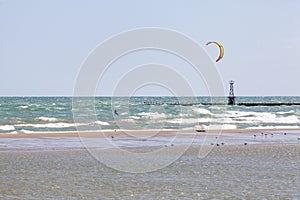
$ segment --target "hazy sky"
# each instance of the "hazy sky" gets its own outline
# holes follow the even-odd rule
[[[91,51],[100,43],[111,36],[130,29],[142,27],[158,27],[177,30],[203,45],[213,60],[217,55],[216,49],[204,46],[205,42],[215,40],[222,42],[225,49],[224,59],[216,64],[219,70],[225,85],[225,90],[228,91],[228,81],[232,79],[236,82],[235,87],[237,95],[263,96],[272,95],[283,95],[300,96],[300,11],[300,0],[255,0],[251,1],[229,0],[196,0],[192,1],[174,0],[126,0],[95,1],[53,0],[46,1],[30,0],[0,0],[0,96],[47,95],[72,95],[75,80],[81,64]],[[199,95],[207,94],[199,91]]]

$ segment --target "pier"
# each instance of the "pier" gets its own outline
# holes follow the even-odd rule
[[[227,105],[232,106],[245,106],[249,107],[260,106],[300,106],[300,103],[265,103],[241,103],[231,104],[213,103],[158,103],[144,102],[144,105],[154,105],[158,106],[162,105],[177,106],[193,106],[197,105],[212,106],[216,105],[219,106],[223,105],[223,106]]]
[[[224,105],[233,106],[244,106],[248,107],[261,106],[300,106],[300,102],[258,102],[248,103],[246,102],[236,103],[236,98],[234,94],[234,89],[233,84],[234,86],[234,81],[231,80],[229,83],[230,85],[230,89],[228,99],[228,103],[188,103],[170,102],[165,103],[157,102],[144,102],[144,105],[154,105],[158,106],[160,105],[179,106],[193,106],[197,105],[212,106],[216,105],[219,106],[226,106]]]

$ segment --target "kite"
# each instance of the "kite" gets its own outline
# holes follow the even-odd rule
[[[222,60],[222,58],[224,55],[224,49],[222,45],[218,42],[214,41],[209,41],[211,42],[207,42],[206,45],[212,44],[213,43],[217,45],[218,45],[218,46],[220,50],[219,56],[216,61],[217,63],[221,58]]]

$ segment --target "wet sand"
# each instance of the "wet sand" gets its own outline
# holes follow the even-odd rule
[[[120,131],[100,132],[84,132],[78,133],[74,132],[50,133],[13,134],[2,134],[0,138],[0,151],[6,151],[10,150],[17,151],[33,150],[38,149],[48,151],[52,149],[68,149],[89,147],[102,149],[125,148],[142,148],[157,147],[159,148],[172,145],[180,146],[193,145],[200,146],[223,145],[237,145],[270,144],[300,144],[300,130],[277,130],[265,130],[261,132],[258,130],[226,130],[222,132],[213,131],[207,132],[199,132],[182,130],[178,131],[155,131],[151,130],[145,131],[128,131],[124,132]]]
[[[91,132],[93,131],[85,132],[46,132],[24,133],[0,133],[0,138],[22,138],[45,137],[75,137],[79,136],[94,137],[99,137],[131,135],[142,135],[149,136],[153,135],[170,134],[179,132],[190,133],[195,134],[195,133],[199,134],[208,133],[255,133],[262,132],[283,131],[281,132],[290,131],[300,131],[300,128],[292,128],[288,129],[287,128],[283,129],[226,129],[218,130],[214,129],[210,130],[206,130],[205,132],[197,132],[194,130],[117,130],[103,131]]]
[[[97,139],[98,145],[104,148],[97,150],[112,157],[121,158],[121,162],[129,161],[115,148],[105,148],[108,141],[115,145],[131,152],[147,152],[162,148],[168,149],[167,153],[162,153],[161,158],[150,160],[149,165],[157,165],[184,148],[191,135],[196,134],[193,143],[185,153],[171,165],[151,172],[138,174],[122,172],[108,167],[94,158],[85,148],[76,132],[64,133],[2,134],[0,140],[0,199],[185,199],[300,199],[300,151],[299,130],[277,130],[270,130],[246,130],[224,131],[220,136],[215,130],[208,133],[199,133],[188,131],[180,131],[179,136],[181,144],[172,145],[168,142],[176,132],[168,131],[160,132],[154,139],[138,137],[134,139],[119,131],[111,131],[104,134],[94,133],[80,133],[88,138]],[[130,135],[137,135],[152,136],[157,131],[130,131]],[[209,154],[202,159],[198,158],[200,147],[209,148]],[[211,135],[215,142],[212,146],[208,143],[203,147],[203,141],[207,139],[206,134]]]
[[[274,144],[270,145],[251,145],[215,146],[211,152],[203,159],[197,158],[199,146],[192,146],[183,156],[168,167],[149,173],[136,174],[120,172],[107,167],[95,159],[84,149],[68,149],[53,151],[44,151],[24,152],[1,151],[0,174],[1,179],[0,194],[0,199],[123,199],[213,199],[300,199],[300,144]],[[116,151],[111,150],[112,156],[118,156]],[[182,148],[178,146],[173,148]]]

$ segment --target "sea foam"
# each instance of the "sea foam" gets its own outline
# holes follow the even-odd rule
[[[7,131],[14,131],[15,129],[16,128],[12,125],[2,125],[4,126],[0,126],[0,130]]]
[[[103,126],[108,126],[111,125],[107,122],[101,121],[95,121],[95,125],[96,124]]]
[[[21,127],[27,127],[42,128],[63,128],[74,127],[77,125],[73,123],[66,123],[60,122],[58,123],[54,123],[38,124],[18,124],[14,126]]]
[[[59,121],[59,119],[51,117],[37,117],[39,118],[35,118],[40,121],[51,122],[55,122]]]

